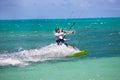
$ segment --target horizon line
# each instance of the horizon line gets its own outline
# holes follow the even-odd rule
[[[82,18],[23,18],[13,19],[12,18],[8,19],[0,19],[1,20],[48,20],[46,19],[50,20],[54,20],[55,19],[55,20],[59,19],[57,20],[61,19],[65,20],[70,19],[89,19],[102,18],[120,18],[120,17],[86,17]]]

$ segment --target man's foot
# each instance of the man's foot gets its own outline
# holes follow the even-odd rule
[[[75,49],[73,46],[68,45],[68,48]]]

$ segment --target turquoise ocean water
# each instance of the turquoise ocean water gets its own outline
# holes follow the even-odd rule
[[[84,19],[44,19],[22,20],[0,20],[0,80],[119,80],[120,78],[120,18],[88,18]],[[63,45],[59,46],[56,46],[54,36],[54,30],[57,26],[67,31],[68,30],[74,31],[74,34],[72,34],[65,37],[72,39],[66,43],[74,46],[80,50],[88,49],[88,55],[82,57],[74,58],[66,58],[67,55],[74,51],[74,50],[69,49]]]

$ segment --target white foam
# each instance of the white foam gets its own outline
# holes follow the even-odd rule
[[[11,66],[20,65],[22,64],[27,65],[25,63],[20,61],[20,60],[8,58],[6,59],[0,59],[0,66],[2,66],[13,65]]]
[[[74,51],[79,51],[77,48],[77,50],[69,48],[64,45],[59,45],[59,46],[55,44],[50,44],[50,45],[43,47],[39,49],[35,49],[27,50],[16,52],[9,54],[1,54],[0,57],[0,66],[11,65],[25,65],[29,63],[30,62],[36,62],[40,61],[51,60],[59,58],[62,58],[70,54],[71,53],[76,52]]]

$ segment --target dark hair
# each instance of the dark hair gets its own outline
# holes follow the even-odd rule
[[[56,27],[55,32],[56,32],[61,29],[57,28]]]

